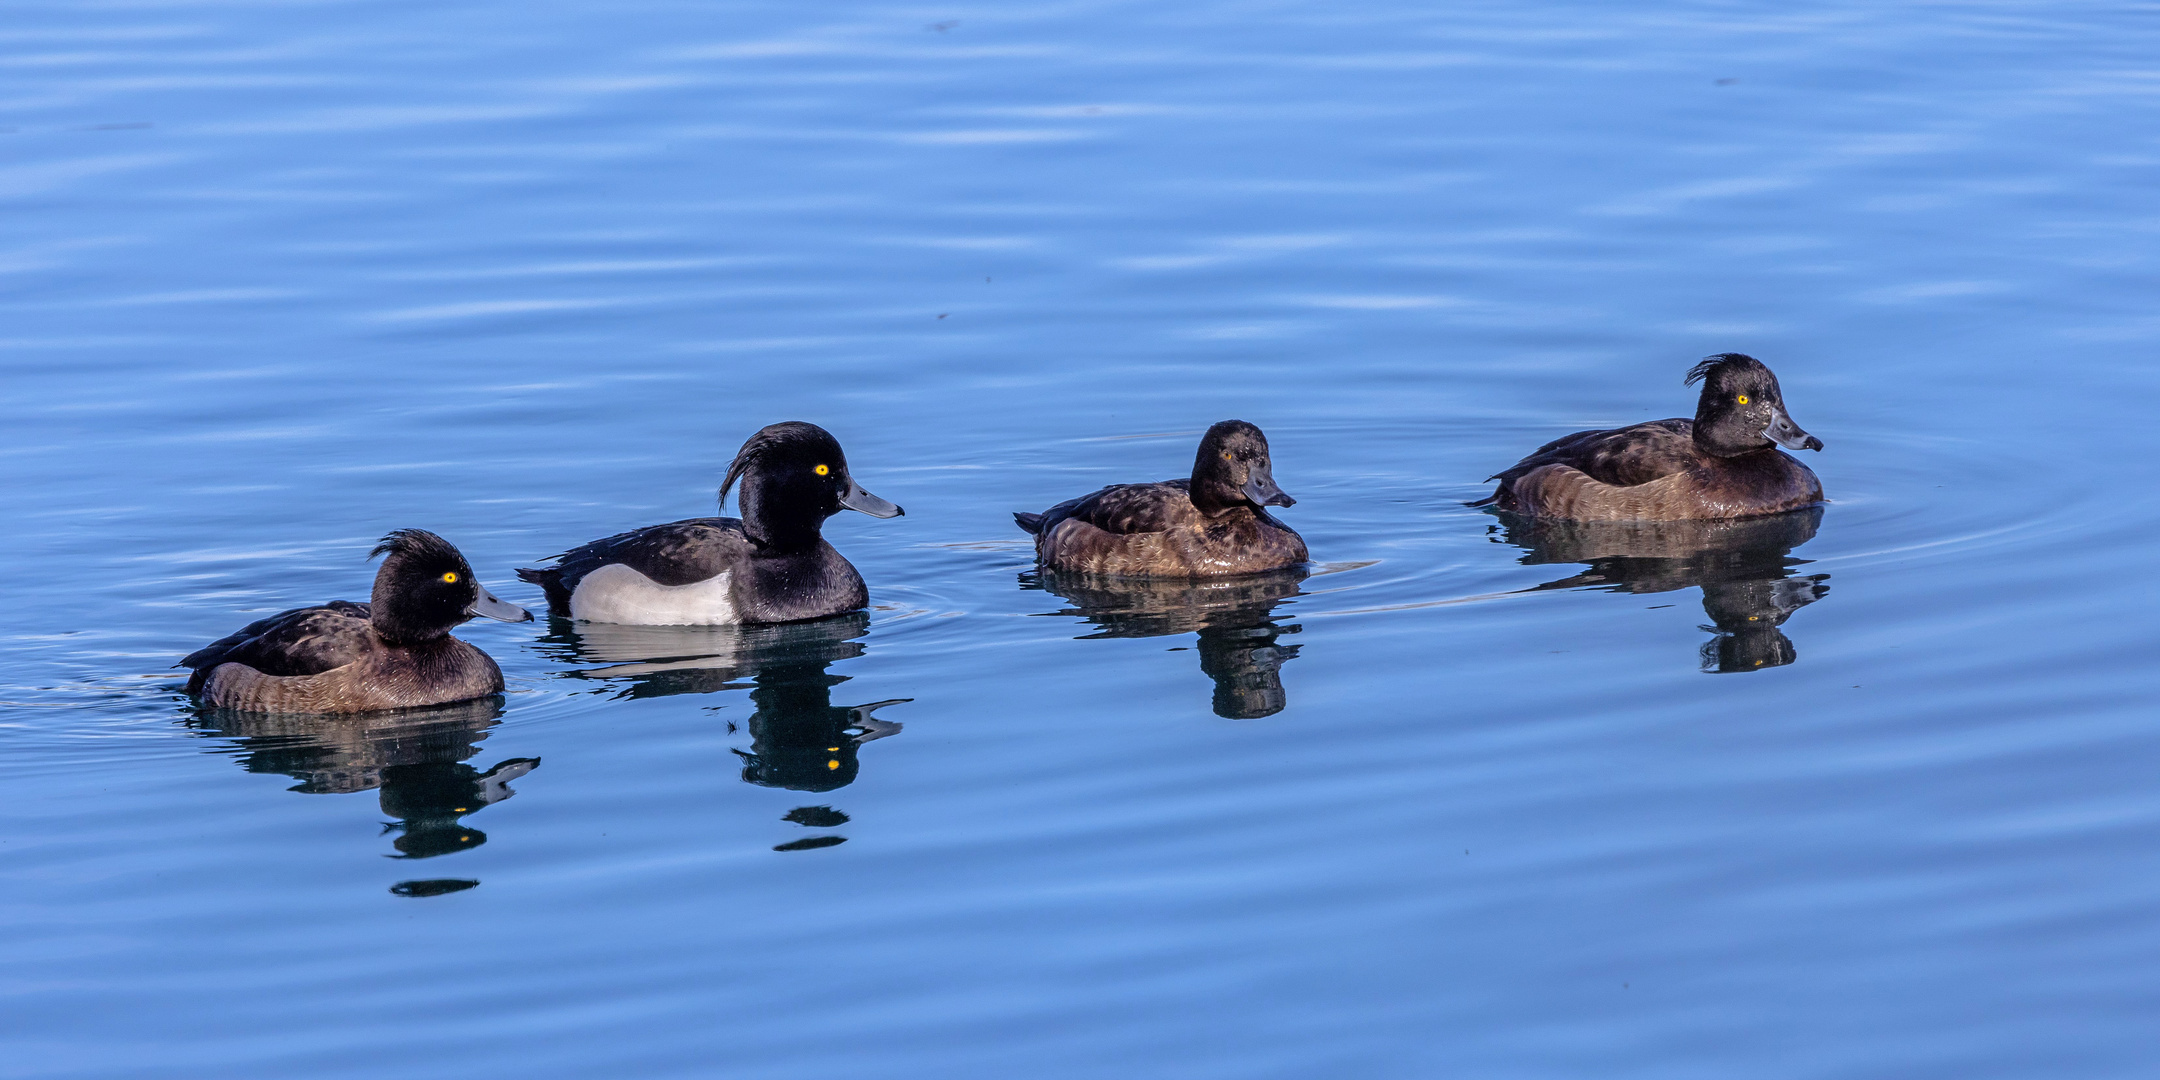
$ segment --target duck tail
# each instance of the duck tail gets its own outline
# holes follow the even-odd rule
[[[1515,466],[1486,478],[1484,482],[1498,481],[1496,488],[1490,495],[1478,500],[1466,502],[1461,505],[1471,508],[1479,508],[1494,506],[1503,511],[1515,510],[1511,496],[1513,483],[1523,475],[1532,470],[1523,463],[1519,463]]]
[[[569,595],[560,582],[561,568],[516,568],[515,573],[520,580],[541,586],[551,609],[557,612],[567,611],[569,604]]]
[[[1493,492],[1484,498],[1462,504],[1470,508],[1479,508],[1494,506],[1502,510],[1512,510],[1511,485],[1518,476],[1512,475],[1517,470],[1510,470],[1487,478],[1488,482],[1496,480],[1500,481]]]
[[[1043,525],[1044,515],[1038,513],[1024,512],[1015,512],[1013,516],[1016,523],[1023,530],[1034,535],[1040,535]]]

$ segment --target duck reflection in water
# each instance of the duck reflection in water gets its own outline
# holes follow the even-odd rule
[[[431,708],[334,715],[272,714],[216,709],[198,709],[189,724],[204,734],[234,740],[242,767],[253,773],[281,773],[301,781],[288,790],[310,794],[349,793],[379,789],[381,809],[395,820],[384,825],[400,858],[421,859],[476,848],[486,842],[486,834],[463,823],[463,817],[516,794],[507,784],[538,767],[538,758],[509,758],[482,771],[467,763],[503,713],[502,700],[492,697]],[[401,895],[433,895],[471,886],[475,881],[402,882]]]
[[[1499,512],[1492,539],[1526,548],[1521,564],[1587,563],[1589,570],[1524,591],[1590,588],[1645,594],[1699,586],[1713,637],[1700,648],[1701,670],[1707,673],[1747,672],[1794,663],[1798,654],[1781,627],[1793,612],[1825,596],[1828,574],[1794,575],[1808,560],[1792,558],[1792,551],[1814,537],[1824,509],[1818,506],[1788,513],[1744,519],[1642,522],[1585,522],[1529,519]]]
[[[756,785],[808,792],[826,792],[849,785],[859,774],[858,750],[863,744],[901,732],[903,725],[874,717],[875,710],[913,700],[891,699],[853,706],[834,706],[831,691],[849,678],[828,672],[831,664],[863,655],[870,618],[862,611],[817,620],[782,624],[668,627],[554,621],[542,650],[570,662],[602,664],[572,671],[570,677],[603,681],[616,686],[619,699],[747,689],[754,710],[746,722],[752,748],[734,751],[742,760],[742,780]],[[828,807],[797,809],[784,819],[811,827],[830,827],[848,819]]]
[[[1279,643],[1280,636],[1300,632],[1302,626],[1274,621],[1272,609],[1295,595],[1310,571],[1299,567],[1267,573],[1216,579],[1141,579],[1077,575],[1044,569],[1020,575],[1021,588],[1046,590],[1073,605],[1052,615],[1083,617],[1100,629],[1080,639],[1138,638],[1197,633],[1201,670],[1214,681],[1213,711],[1227,719],[1258,719],[1282,711],[1288,702],[1279,672],[1283,664],[1296,656],[1301,646]]]

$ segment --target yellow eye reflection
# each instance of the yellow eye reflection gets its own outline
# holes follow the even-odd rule
[[[828,465],[820,464],[815,467],[815,475],[824,476],[829,475],[830,469]]]
[[[454,571],[444,572],[440,579],[443,583],[450,584],[456,583],[459,579],[458,573]]]
[[[1744,394],[1739,394],[1736,399],[1737,403],[1741,405],[1745,405],[1749,403],[1749,397]]]

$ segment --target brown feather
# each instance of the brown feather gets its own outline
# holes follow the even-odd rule
[[[1150,577],[1205,577],[1277,570],[1305,562],[1310,555],[1298,534],[1264,511],[1239,506],[1210,519],[1190,501],[1186,479],[1149,484],[1115,485],[1045,511],[1036,546],[1040,563],[1054,569],[1084,573]]]

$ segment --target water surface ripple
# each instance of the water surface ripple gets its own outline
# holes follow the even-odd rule
[[[2150,1071],[2160,943],[2150,472],[2159,30],[2148,7],[2085,3],[1502,5],[1256,3],[975,5],[154,3],[89,6],[28,0],[0,22],[0,347],[10,407],[0,449],[10,501],[0,748],[0,1076],[534,1076],[1547,1077],[2130,1077]],[[372,540],[397,526],[441,531],[506,600],[539,602],[510,568],[627,527],[709,513],[728,457],[757,426],[800,417],[836,433],[857,476],[908,516],[834,519],[828,533],[872,583],[865,615],[750,631],[469,625],[509,679],[500,703],[333,722],[200,712],[180,697],[176,658],[262,613],[367,592]],[[1557,434],[1688,412],[1687,366],[1726,349],[1773,363],[1832,500],[1821,512],[1735,531],[1549,529],[1466,508],[1488,476]],[[1178,476],[1207,424],[1234,415],[1262,425],[1316,562],[1309,572],[1199,589],[1108,587],[1038,574],[1010,516],[1112,482]]]

